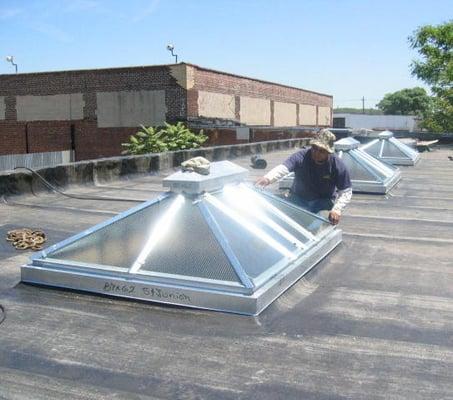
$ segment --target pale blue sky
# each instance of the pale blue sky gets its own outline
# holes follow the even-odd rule
[[[374,106],[386,93],[422,84],[410,75],[409,64],[417,54],[409,48],[407,37],[420,25],[441,23],[453,18],[453,0],[337,0],[123,0],[0,0],[0,75],[14,72],[13,66],[5,61],[5,56],[13,54],[21,72],[28,72],[164,64],[174,62],[165,44],[173,43],[180,60],[205,67],[299,87],[333,95],[335,106],[361,107],[360,97],[365,96],[367,107]]]

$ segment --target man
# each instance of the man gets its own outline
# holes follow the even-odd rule
[[[338,224],[344,207],[348,204],[352,196],[352,190],[349,172],[341,159],[334,154],[334,147],[335,135],[325,128],[310,142],[311,148],[301,150],[291,156],[283,163],[274,168],[264,176],[255,181],[257,186],[266,186],[276,181],[289,173],[293,171],[295,176],[289,200],[315,214],[323,210],[329,210],[329,219],[332,224]]]

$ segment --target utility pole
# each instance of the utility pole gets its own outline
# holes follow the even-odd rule
[[[365,98],[363,95],[362,100],[362,114],[365,114]]]

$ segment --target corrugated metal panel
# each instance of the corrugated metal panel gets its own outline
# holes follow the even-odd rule
[[[66,151],[54,152],[36,153],[22,154],[4,155],[0,156],[0,171],[11,170],[17,167],[40,168],[38,167],[50,166],[72,162],[74,159],[74,153],[71,149]]]

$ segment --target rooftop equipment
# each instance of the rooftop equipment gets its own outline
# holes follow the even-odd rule
[[[382,162],[371,156],[359,148],[360,142],[351,137],[337,140],[334,145],[336,153],[343,161],[350,172],[352,186],[353,192],[386,194],[397,182],[401,181],[401,173],[399,169],[391,165]],[[279,189],[291,189],[294,178],[293,172],[282,179],[279,183]]]
[[[415,150],[393,137],[393,133],[389,131],[383,131],[377,136],[379,137],[362,146],[361,149],[379,160],[394,165],[415,165],[418,161],[420,157],[419,153]]]
[[[178,172],[164,179],[163,185],[171,189],[159,197],[131,209],[109,220],[84,231],[35,255],[21,270],[22,281],[26,282],[164,303],[252,315],[258,314],[314,266],[341,242],[341,231],[320,216],[308,212],[269,193],[252,188],[243,183],[247,170],[228,161],[211,163],[211,174],[202,176],[194,172]]]

